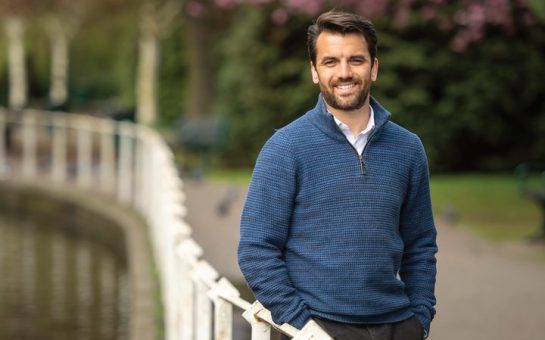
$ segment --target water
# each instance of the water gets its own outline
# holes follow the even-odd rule
[[[55,226],[47,220],[30,219],[21,215],[10,216],[0,215],[0,340],[36,340],[40,339],[71,340],[128,340],[128,312],[129,298],[128,275],[125,261],[111,244],[100,242],[99,238],[94,239],[87,234],[77,232],[78,228],[74,226]]]

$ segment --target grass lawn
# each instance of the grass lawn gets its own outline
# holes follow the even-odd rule
[[[542,219],[540,209],[537,205],[521,196],[518,190],[516,178],[512,175],[493,175],[470,174],[466,175],[444,175],[432,176],[431,183],[431,189],[435,215],[441,218],[451,210],[457,218],[457,224],[468,228],[485,237],[494,240],[515,240],[527,238],[537,233]]]
[[[207,175],[210,180],[215,181],[222,183],[228,183],[234,185],[240,185],[246,187],[249,185],[250,180],[252,172],[252,169],[212,169]]]
[[[431,175],[431,190],[435,216],[439,219],[443,219],[447,215],[454,216],[456,225],[470,229],[480,235],[493,240],[519,240],[527,238],[537,233],[542,220],[540,208],[532,202],[520,196],[517,185],[517,180],[514,175],[462,174],[464,175]],[[251,170],[220,170],[209,173],[211,180],[230,183],[236,185],[247,186],[251,175]]]

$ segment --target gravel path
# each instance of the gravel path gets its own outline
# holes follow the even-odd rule
[[[439,240],[437,297],[438,301],[436,317],[432,324],[430,340],[545,340],[545,245],[533,246],[521,244],[498,245],[489,243],[455,227],[439,226]],[[238,239],[238,228],[240,213],[246,193],[244,188],[201,182],[186,181],[185,188],[188,213],[187,220],[194,230],[194,237],[204,250],[204,257],[224,276],[236,283],[243,280],[236,261],[236,250]]]

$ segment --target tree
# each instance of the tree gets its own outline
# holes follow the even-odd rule
[[[498,12],[492,12],[488,1],[461,1],[457,3],[436,0],[430,1],[395,1],[380,5],[376,2],[373,19],[379,31],[379,57],[381,64],[378,82],[373,85],[373,94],[394,113],[393,119],[421,136],[430,156],[430,164],[434,170],[453,171],[510,169],[521,160],[545,156],[544,147],[538,141],[544,130],[545,108],[542,103],[543,87],[539,87],[545,64],[539,56],[544,47],[543,27],[534,22],[532,13],[523,1],[502,1],[510,6]],[[233,122],[230,140],[224,152],[227,165],[250,165],[264,141],[278,128],[297,117],[314,103],[316,90],[308,78],[308,59],[305,46],[305,31],[314,14],[303,14],[276,2],[270,2],[266,5],[241,7],[236,23],[227,35],[221,58],[224,62],[220,76],[221,108]],[[475,10],[480,3],[487,14],[477,20],[461,20]],[[460,36],[469,37],[464,32],[480,28],[483,33],[459,46]],[[342,1],[356,10],[358,2]],[[433,6],[434,16],[426,6]],[[367,11],[359,13],[369,16]]]
[[[188,75],[184,109],[184,117],[205,117],[213,114],[216,94],[216,71],[219,64],[215,58],[214,40],[228,27],[231,20],[229,11],[233,4],[224,0],[193,0],[187,2],[184,7],[184,38],[187,47],[185,51],[185,62],[187,63]]]
[[[139,123],[150,125],[155,122],[157,115],[157,89],[159,58],[159,40],[169,32],[169,26],[175,18],[181,11],[183,2],[178,0],[170,0],[163,2],[154,2],[150,1],[142,3],[139,22],[140,31],[139,42],[139,54],[137,78],[137,101],[136,118]]]
[[[231,7],[246,3],[261,6],[268,6],[272,4],[276,8],[271,12],[272,21],[278,25],[286,23],[289,17],[302,14],[311,16],[315,16],[321,12],[334,8],[345,8],[382,23],[389,22],[388,24],[401,29],[405,28],[417,16],[433,23],[443,30],[454,32],[450,45],[453,50],[462,51],[472,43],[482,40],[486,35],[486,26],[491,25],[501,28],[507,35],[515,32],[518,25],[532,25],[536,19],[534,13],[545,14],[545,5],[538,0],[462,0],[458,1],[438,0],[427,0],[423,1],[409,0],[396,0],[392,1],[372,0],[287,0],[283,1],[261,0],[222,0],[217,2],[220,7]]]
[[[83,0],[50,0],[40,2],[41,12],[44,13],[44,19],[45,31],[49,39],[50,45],[50,74],[49,105],[53,108],[59,108],[63,107],[67,104],[69,93],[69,66],[70,62],[69,53],[69,48],[71,40],[75,37],[84,19],[85,14],[89,12],[90,2]]]
[[[23,0],[15,2],[8,0],[2,0],[0,3],[0,15],[3,19],[7,41],[9,76],[9,95],[8,104],[11,109],[21,109],[26,105],[28,98],[28,91],[27,70],[25,56],[24,31],[25,31],[25,20],[32,12],[33,4],[33,0]]]

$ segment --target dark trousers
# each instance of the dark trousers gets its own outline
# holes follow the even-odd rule
[[[361,325],[347,324],[319,318],[314,319],[333,339],[338,340],[422,340],[424,336],[423,328],[418,319],[414,316],[410,318],[399,322],[387,324],[367,325]]]

